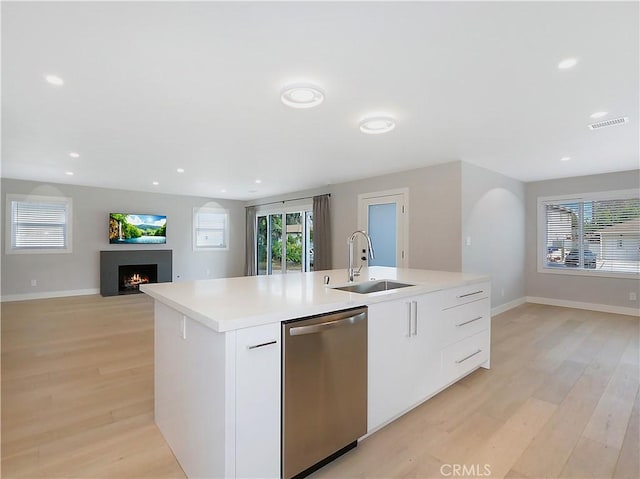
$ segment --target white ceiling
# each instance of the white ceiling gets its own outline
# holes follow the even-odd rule
[[[527,181],[639,168],[639,2],[421,3],[185,3],[69,2],[24,3],[2,2],[2,177],[236,199],[251,199],[455,160],[463,160]],[[326,101],[315,109],[298,110],[285,107],[278,98],[284,85],[306,79],[324,88]],[[383,112],[397,117],[397,129],[384,135],[363,135],[357,127],[363,115]],[[610,117],[629,116],[629,125],[590,132],[590,113],[606,110]],[[567,56],[580,60],[575,68],[562,72],[556,65]],[[45,74],[58,74],[66,83],[59,88],[44,82]],[[72,150],[82,154],[77,160],[67,156]]]

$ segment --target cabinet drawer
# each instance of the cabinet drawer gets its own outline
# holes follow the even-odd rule
[[[443,291],[442,305],[443,309],[475,301],[479,299],[488,298],[490,294],[490,282],[483,282],[481,283],[475,283],[448,290]]]
[[[453,344],[442,350],[442,384],[448,384],[459,377],[476,368],[489,359],[490,335],[489,329]]]
[[[490,324],[490,302],[489,298],[485,298],[461,305],[449,308],[442,311],[440,326],[442,345],[445,346],[459,341],[489,328]]]

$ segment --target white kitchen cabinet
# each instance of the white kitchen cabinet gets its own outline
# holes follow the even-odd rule
[[[395,418],[425,399],[436,386],[439,372],[440,356],[440,349],[435,340],[436,323],[439,311],[436,296],[429,294],[420,296],[369,305],[368,317],[368,432],[372,431]]]
[[[439,389],[448,386],[460,378],[481,366],[488,369],[490,362],[490,336],[491,324],[490,299],[490,283],[483,282],[442,291],[440,295],[441,299],[441,308],[437,339],[442,348],[440,360],[441,364],[438,382]]]
[[[485,298],[477,300],[458,306],[447,308],[442,311],[441,318],[439,322],[440,338],[441,347],[445,347],[486,329],[490,328],[490,302],[489,298]]]
[[[485,278],[452,273],[382,268],[368,273],[379,278],[388,275],[399,281],[416,284],[415,294],[402,289],[382,295],[359,295],[328,288],[323,280],[325,274],[341,274],[345,271],[321,272],[270,278],[233,278],[189,283],[145,285],[141,288],[155,298],[155,420],[188,478],[263,478],[280,477],[281,403],[281,321],[304,316],[364,305],[369,307],[368,336],[368,433],[372,432],[398,417],[478,367],[488,367],[490,359],[490,285]]]
[[[457,342],[442,350],[442,383],[445,385],[450,383],[479,367],[489,359],[489,351],[490,335],[489,330],[485,330]]]
[[[234,415],[235,401],[233,396],[234,366],[232,362],[227,361],[227,352],[235,343],[229,335],[218,333],[171,308],[156,301],[155,306],[155,421],[181,465],[187,477],[231,477],[235,476],[234,429],[226,420]]]
[[[443,308],[455,307],[461,305],[484,298],[490,297],[490,282],[481,282],[443,290],[441,293]]]
[[[281,415],[280,405],[281,389],[281,325],[278,323],[237,330],[236,338],[236,478],[280,478],[280,445]]]
[[[188,478],[234,477],[241,478],[280,478],[280,323],[219,333],[161,303],[155,302],[155,420]]]

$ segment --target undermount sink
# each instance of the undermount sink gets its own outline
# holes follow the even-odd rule
[[[353,293],[366,294],[376,292],[392,290],[406,287],[415,286],[412,284],[403,283],[385,280],[376,280],[374,281],[370,281],[352,284],[346,286],[336,287],[334,289]]]

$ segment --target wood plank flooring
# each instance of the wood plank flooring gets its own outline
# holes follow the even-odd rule
[[[183,472],[153,421],[153,301],[145,295],[110,297],[88,296],[8,303],[2,305],[2,477],[54,478],[63,477],[139,478],[185,478]]]
[[[500,477],[536,479],[546,477],[587,478],[640,478],[640,321],[634,317],[528,304],[493,318],[492,370],[481,369],[360,443],[359,447],[314,474],[311,478],[386,478]],[[106,298],[89,296],[1,304],[2,362],[2,478],[184,478],[184,474],[153,422],[153,301],[143,295]]]

